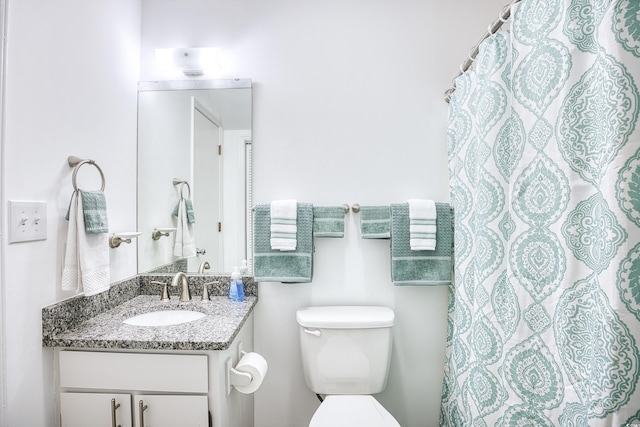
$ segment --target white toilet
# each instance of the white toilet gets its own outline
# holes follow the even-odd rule
[[[313,416],[309,427],[400,427],[399,423],[372,395],[385,389],[391,355],[392,341],[391,329],[394,321],[394,313],[390,308],[377,306],[325,306],[303,308],[297,311],[296,320],[300,327],[300,338],[302,359],[305,378],[308,387],[317,394],[327,396]]]

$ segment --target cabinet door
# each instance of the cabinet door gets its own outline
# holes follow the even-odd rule
[[[132,427],[131,395],[127,394],[93,393],[80,393],[64,392],[60,394],[61,424],[62,427]]]
[[[208,402],[206,396],[183,395],[134,395],[135,427],[208,427]]]

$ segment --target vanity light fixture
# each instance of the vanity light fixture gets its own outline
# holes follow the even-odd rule
[[[159,69],[166,72],[179,71],[188,77],[198,77],[207,74],[219,74],[221,70],[220,59],[220,49],[213,47],[203,47],[201,48],[167,48],[155,49],[155,61]]]

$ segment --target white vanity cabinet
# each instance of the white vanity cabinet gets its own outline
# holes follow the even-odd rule
[[[65,392],[60,394],[61,422],[63,427],[84,427],[88,426],[99,427],[132,427],[131,395],[127,394],[103,393],[85,393]]]
[[[206,396],[162,395],[134,395],[134,406],[136,426],[171,427],[181,426],[188,427],[204,427],[208,426],[208,417],[207,400]]]
[[[209,380],[207,354],[163,354],[100,352],[64,350],[59,352],[60,382],[60,417],[62,427],[148,427],[205,427],[209,426],[208,387]]]
[[[140,399],[147,408],[143,413],[145,427],[209,427],[254,427],[254,394],[244,394],[229,385],[228,376],[230,368],[236,366],[243,352],[253,352],[253,318],[251,313],[239,330],[233,331],[233,338],[225,338],[225,326],[234,316],[221,316],[224,320],[219,328],[210,323],[211,341],[186,342],[178,337],[173,348],[157,348],[172,342],[160,339],[147,330],[147,335],[134,339],[123,330],[116,334],[99,328],[92,321],[87,337],[76,331],[66,333],[65,343],[57,342],[53,355],[56,408],[54,427],[118,427],[141,427],[139,412]],[[112,399],[116,399],[116,416],[114,425],[111,414]],[[248,307],[247,303],[233,303],[231,311]],[[210,342],[218,347],[224,343],[224,348],[200,348]],[[198,328],[193,334],[203,334]],[[120,316],[116,316],[116,321],[121,323]],[[162,329],[158,327],[158,334],[162,334]],[[113,322],[107,317],[105,323]],[[66,344],[69,339],[73,345]]]

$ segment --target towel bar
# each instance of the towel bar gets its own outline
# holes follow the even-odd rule
[[[348,204],[343,204],[342,206],[344,210],[345,214],[347,214],[350,210],[350,208]],[[253,211],[255,211],[255,206],[254,206],[250,209]],[[359,209],[359,205],[355,205],[354,206],[355,209],[355,206],[358,206],[358,210]],[[357,212],[357,210],[354,210],[354,212]]]
[[[355,203],[351,208],[352,212],[357,213],[360,211],[361,206],[357,203]],[[453,206],[450,207],[451,212],[455,211],[454,210]],[[345,208],[347,212],[347,210],[349,209]],[[347,206],[346,204],[345,206]]]
[[[101,169],[94,160],[88,159],[82,159],[75,156],[68,156],[68,163],[70,167],[74,167],[72,178],[72,184],[75,191],[79,190],[78,189],[76,179],[78,170],[82,165],[86,164],[90,164],[96,167],[100,173],[102,185],[100,191],[104,191],[105,187],[105,177]]]

